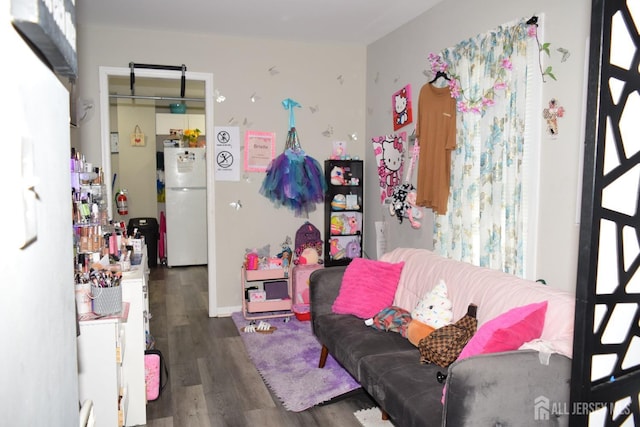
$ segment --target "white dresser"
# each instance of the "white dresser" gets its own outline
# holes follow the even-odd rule
[[[121,316],[79,321],[80,333],[78,340],[79,390],[79,400],[92,399],[97,427],[133,426],[146,424],[146,394],[144,356],[149,328],[149,300],[148,285],[149,273],[145,251],[141,264],[132,267],[131,271],[123,273],[122,285],[123,312]]]
[[[81,402],[89,399],[93,401],[95,418],[97,427],[105,426],[111,427],[124,425],[129,402],[127,380],[124,375],[123,358],[127,350],[125,332],[123,326],[127,319],[128,307],[125,303],[122,317],[80,321],[80,334],[78,338],[78,366],[79,398]]]
[[[129,426],[146,425],[146,393],[144,355],[149,328],[149,295],[148,288],[149,270],[147,266],[146,250],[141,265],[133,266],[132,271],[123,274],[122,289],[122,299],[130,304],[128,319],[124,326],[127,342],[127,351],[124,356],[123,365],[123,372],[128,384],[129,402],[125,425]]]

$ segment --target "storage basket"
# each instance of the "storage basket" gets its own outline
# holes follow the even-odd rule
[[[308,304],[294,304],[292,309],[294,313],[296,318],[300,321],[310,321],[311,319],[310,305]]]
[[[120,313],[122,309],[122,295],[121,286],[103,287],[96,286],[92,284],[91,288],[93,301],[93,312],[99,315],[110,315]]]

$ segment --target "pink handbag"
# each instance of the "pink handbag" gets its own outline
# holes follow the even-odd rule
[[[161,352],[158,350],[146,350],[144,358],[145,362],[145,373],[146,393],[147,401],[152,401],[157,400],[168,383],[169,375],[168,369]]]

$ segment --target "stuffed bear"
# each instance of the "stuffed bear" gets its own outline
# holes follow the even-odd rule
[[[417,347],[421,339],[427,336],[436,329],[440,328],[451,323],[453,318],[452,305],[451,301],[447,298],[447,288],[444,281],[440,280],[436,286],[420,300],[414,309],[411,313],[412,319],[408,326],[408,330],[407,334],[410,342]]]

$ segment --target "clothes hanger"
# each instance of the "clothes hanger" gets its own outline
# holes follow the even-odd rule
[[[437,80],[442,77],[443,78],[448,81],[450,81],[450,79],[446,72],[440,71],[438,71],[435,76],[429,83],[430,84],[434,83]]]

